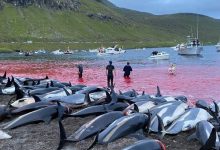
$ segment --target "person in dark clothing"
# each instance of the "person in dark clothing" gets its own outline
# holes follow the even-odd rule
[[[79,78],[82,78],[83,68],[82,64],[80,64],[76,67],[78,68],[78,72]]]
[[[109,65],[106,66],[106,70],[107,82],[108,87],[113,87],[113,83],[114,75],[116,76],[115,68],[112,64],[112,61],[109,61]],[[113,76],[113,72],[114,70],[114,74]]]
[[[124,77],[127,78],[129,78],[130,74],[131,70],[132,72],[132,67],[131,67],[129,62],[127,62],[127,66],[126,64],[123,69],[124,73]]]

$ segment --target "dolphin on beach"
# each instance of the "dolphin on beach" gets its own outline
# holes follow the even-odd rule
[[[127,116],[122,117],[118,119],[113,122],[104,130],[98,134],[97,135],[94,141],[90,147],[88,148],[91,149],[96,144],[106,144],[115,141],[115,140],[127,135],[134,133],[139,130],[141,130],[145,132],[148,132],[148,128],[150,123],[150,117],[149,113],[148,115],[140,113],[134,113],[134,114]]]
[[[189,136],[187,140],[197,139],[203,146],[202,148],[205,149],[203,148],[210,149],[219,149],[220,147],[219,138],[215,128],[214,127],[211,123],[205,120],[201,121],[196,124],[196,129],[195,133],[194,133],[190,136]]]
[[[52,105],[50,106],[36,110],[32,112],[25,114],[13,120],[8,123],[7,124],[4,128],[5,129],[12,129],[26,124],[38,122],[43,121],[47,123],[48,123],[52,120],[51,119],[57,116],[57,105]]]
[[[106,127],[117,119],[122,117],[125,115],[120,111],[113,111],[99,116],[86,123],[83,125],[75,132],[67,138],[66,135],[66,133],[61,121],[59,121],[60,133],[60,143],[58,149],[61,149],[63,146],[65,142],[77,142],[83,140],[92,136],[105,129]]]
[[[170,105],[166,107],[164,107],[161,109],[156,113],[157,116],[153,116],[152,117],[150,128],[150,131],[157,132],[158,132],[158,127],[159,123],[158,119],[157,115],[158,116],[160,117],[163,122],[163,125],[166,126],[171,123],[176,119],[180,117],[186,110],[188,107],[188,105],[184,103],[181,102],[179,105]]]
[[[195,127],[197,123],[203,120],[208,120],[212,118],[212,116],[205,110],[201,108],[192,108],[190,109],[189,109],[181,116],[177,119],[165,130],[164,127],[162,119],[158,116],[159,126],[158,126],[159,128],[158,129],[161,134],[162,138],[165,134],[177,134],[182,131],[186,131],[191,129]]]
[[[144,139],[146,140],[141,140],[136,142],[132,145],[121,150],[166,150],[166,148],[162,142],[158,140],[152,139]]]

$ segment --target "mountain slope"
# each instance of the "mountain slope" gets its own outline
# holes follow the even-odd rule
[[[23,42],[29,40],[36,42],[58,42],[63,41],[70,42],[93,42],[97,41],[102,42],[112,42],[116,41],[121,42],[136,42],[149,44],[152,43],[159,43],[160,46],[163,43],[168,43],[172,44],[184,41],[186,36],[189,35],[191,30],[193,30],[195,36],[196,28],[196,14],[180,14],[156,16],[148,13],[144,13],[125,9],[118,8],[106,0],[46,0],[48,1],[40,0],[0,0],[0,42]],[[209,17],[200,15],[199,18],[199,28],[201,41],[207,42],[216,42],[220,35],[220,21]]]

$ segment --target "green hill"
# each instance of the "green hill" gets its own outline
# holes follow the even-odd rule
[[[1,49],[18,49],[22,48],[27,49],[44,48],[51,49],[66,48],[67,45],[73,48],[92,48],[102,45],[112,45],[116,43],[122,44],[127,47],[140,47],[144,46],[148,47],[157,46],[170,46],[185,41],[185,37],[193,32],[195,36],[196,30],[196,19],[198,15],[194,14],[179,14],[158,16],[147,13],[145,13],[119,8],[115,6],[106,0],[22,0],[0,0],[0,43]],[[199,15],[199,32],[201,41],[205,43],[215,43],[219,40],[220,34],[220,20],[215,19],[205,16]],[[33,41],[33,44],[25,44],[24,41]]]

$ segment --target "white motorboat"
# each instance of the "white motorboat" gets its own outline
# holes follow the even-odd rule
[[[215,44],[215,46],[218,52],[219,50],[220,52],[220,42],[218,42],[216,46]]]
[[[171,47],[171,48],[176,51],[178,51],[180,47],[180,44],[175,45],[177,46]]]
[[[59,49],[59,50],[52,51],[51,53],[57,55],[61,55],[65,53]]]
[[[165,60],[169,59],[169,54],[165,52],[161,51],[163,52],[153,51],[150,57],[148,57],[148,59],[152,59]]]
[[[98,55],[114,54],[119,54],[124,53],[127,51],[122,49],[123,48],[118,48],[116,44],[116,46],[107,48],[103,48],[103,47],[98,49]]]
[[[177,51],[179,55],[200,55],[200,54],[203,49],[203,47],[198,39],[199,38],[193,38],[189,36],[187,36],[187,42],[185,43],[180,44],[179,49]]]

